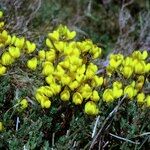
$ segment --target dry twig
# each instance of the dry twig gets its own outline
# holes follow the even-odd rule
[[[106,125],[110,119],[111,118],[115,115],[121,105],[126,97],[126,94],[118,103],[118,104],[110,113],[104,121],[99,131],[95,137],[94,137],[93,141],[92,141],[90,146],[90,150],[94,147],[95,144],[97,139],[99,138],[102,133],[102,132],[104,129]]]

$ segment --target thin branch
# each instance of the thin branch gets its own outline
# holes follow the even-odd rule
[[[123,3],[122,9],[123,9],[128,6],[132,4],[134,1],[135,0],[130,0],[130,1],[124,4]]]
[[[109,133],[111,136],[124,141],[134,144],[141,144],[139,142],[135,142],[131,140],[118,136],[111,133]]]
[[[104,121],[99,131],[95,137],[94,137],[93,141],[92,141],[89,149],[91,150],[95,144],[95,143],[97,139],[101,134],[105,127],[111,117],[113,117],[114,113],[115,115],[116,113],[123,102],[126,97],[126,94],[118,103],[118,104],[110,113]]]
[[[17,117],[16,124],[16,131],[18,131],[18,129],[20,121],[19,117]]]
[[[97,127],[100,117],[99,115],[96,119],[96,120],[93,130],[92,135],[92,139],[95,135],[97,130]]]
[[[145,135],[150,135],[150,132],[145,132],[147,133],[143,133],[141,134],[136,136],[136,137],[147,136]]]
[[[52,136],[52,147],[56,146],[55,145],[55,133],[53,133]]]

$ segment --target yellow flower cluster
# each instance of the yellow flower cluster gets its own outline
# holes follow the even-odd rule
[[[7,67],[8,66],[14,63],[21,55],[21,53],[25,53],[29,54],[33,52],[36,48],[36,47],[35,43],[33,43],[27,40],[23,37],[18,37],[15,35],[10,35],[4,28],[4,23],[2,20],[0,23],[0,48],[3,50],[5,50],[2,54],[0,58],[0,75],[4,75],[6,73]],[[0,11],[0,19],[1,19],[3,15],[2,11]]]
[[[144,93],[143,87],[145,83],[150,72],[150,64],[147,60],[148,56],[148,51],[135,51],[130,55],[125,57],[124,55],[120,54],[111,54],[109,58],[109,65],[105,68],[106,74],[104,72],[103,76],[99,76],[97,73],[99,68],[95,63],[94,65],[94,60],[100,57],[102,52],[101,48],[97,47],[91,40],[85,40],[81,42],[75,40],[76,35],[76,31],[71,31],[65,26],[60,25],[56,30],[51,33],[49,33],[45,41],[46,46],[47,48],[38,51],[37,55],[35,51],[34,55],[31,54],[36,50],[36,44],[31,42],[23,37],[19,37],[15,35],[10,35],[9,32],[4,29],[4,21],[2,21],[3,13],[4,12],[0,11],[0,47],[2,51],[0,53],[0,76],[5,74],[8,67],[14,63],[20,57],[25,54],[29,54],[33,57],[27,61],[26,65],[31,71],[35,71],[39,67],[38,71],[42,71],[38,73],[46,80],[44,81],[45,85],[41,86],[36,89],[34,97],[41,106],[43,108],[50,108],[54,96],[59,95],[60,99],[65,102],[70,101],[76,105],[84,104],[84,110],[86,114],[91,115],[96,115],[100,112],[99,110],[98,103],[100,99],[100,93],[102,93],[102,100],[107,103],[113,102],[126,95],[129,100],[136,98],[138,104],[144,106],[150,107],[150,95]],[[27,99],[22,99],[19,103],[23,110],[28,107],[28,103]],[[106,82],[112,82],[107,86]],[[121,79],[126,79],[124,80],[121,83]],[[105,80],[103,77],[105,75]],[[104,86],[101,88],[102,84]]]
[[[103,77],[100,77],[96,74],[98,70],[98,66],[91,62],[90,61],[95,59],[101,56],[101,48],[100,48],[93,44],[91,40],[86,40],[82,42],[73,41],[76,35],[76,31],[71,31],[65,26],[59,26],[58,29],[48,34],[48,37],[46,39],[46,44],[49,50],[40,50],[38,53],[38,58],[41,63],[42,69],[41,73],[45,78],[47,85],[39,87],[36,92],[35,96],[38,102],[41,104],[42,108],[49,108],[51,105],[51,100],[54,95],[59,94],[62,101],[72,101],[75,105],[79,105],[85,102],[85,111],[87,114],[91,114],[95,115],[99,112],[96,104],[100,99],[98,91],[96,89],[103,84]],[[37,60],[32,60],[32,64],[37,64]]]
[[[118,81],[117,81],[113,83],[113,88],[112,89],[108,88],[110,89],[105,89],[103,95],[103,100],[107,102],[112,102],[116,99],[120,98],[123,94],[122,83]]]
[[[116,72],[120,72],[123,76],[124,77],[128,79],[133,76],[136,75],[143,75],[150,72],[150,63],[146,63],[146,59],[148,58],[148,53],[146,50],[142,52],[140,51],[135,51],[129,56],[125,57],[121,54],[111,54],[110,57],[109,64],[106,69],[107,70],[107,74],[111,76],[113,72],[118,71]]]
[[[148,54],[148,53],[146,50],[142,52],[140,51],[135,51],[130,55],[125,57],[121,54],[111,54],[109,58],[109,64],[106,68],[106,71],[108,76],[113,78],[114,73],[117,73],[117,77],[118,75],[121,80],[121,78],[123,79],[125,78],[132,82],[128,85],[123,81],[122,82],[122,83],[117,81],[113,83],[113,87],[112,89],[110,88],[104,90],[103,96],[103,100],[107,102],[111,102],[119,98],[124,95],[125,95],[129,98],[127,99],[133,99],[136,95],[137,103],[140,104],[144,104],[149,107],[150,105],[150,95],[145,95],[143,89],[143,87],[146,80],[147,82],[147,77],[150,72],[150,63],[147,62]]]

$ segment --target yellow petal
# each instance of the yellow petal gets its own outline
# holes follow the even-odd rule
[[[145,95],[144,93],[139,93],[137,96],[137,101],[139,104],[143,104],[144,103]]]
[[[89,115],[96,115],[100,112],[99,111],[96,104],[94,102],[90,101],[86,103],[84,109],[85,113]]]
[[[2,55],[1,59],[1,63],[4,65],[11,65],[14,61],[14,59],[12,57],[8,52],[4,52]]]
[[[48,107],[49,109],[51,105],[51,101],[50,100],[46,100],[44,103],[44,107],[48,109]]]
[[[37,59],[38,58],[34,57],[33,58],[27,61],[27,67],[32,70],[36,70],[37,66]]]
[[[82,95],[78,92],[75,92],[73,95],[73,96],[72,100],[75,105],[79,105],[82,104],[83,99]]]
[[[107,102],[111,102],[114,101],[113,90],[111,89],[106,89],[103,94],[103,100]]]
[[[69,90],[65,90],[61,92],[60,97],[62,101],[69,101],[70,97],[70,93]]]
[[[0,66],[0,76],[5,74],[6,72],[6,67],[4,66]]]
[[[20,54],[20,49],[17,47],[9,47],[9,50],[8,50],[11,56],[15,59],[20,57],[21,53]]]
[[[53,33],[49,33],[48,36],[51,40],[56,41],[60,40],[59,39],[59,32],[57,31],[53,31]]]

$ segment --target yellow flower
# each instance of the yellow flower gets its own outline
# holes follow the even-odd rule
[[[64,90],[60,93],[60,97],[62,101],[69,101],[70,97],[70,93],[69,90],[66,89]]]
[[[54,49],[49,50],[51,51],[46,51],[45,56],[47,61],[53,62],[56,58],[56,53]]]
[[[0,23],[0,29],[4,27],[5,23],[3,21],[1,22]]]
[[[148,53],[145,49],[142,53],[142,59],[144,60],[148,57]]]
[[[1,10],[0,12],[0,18],[4,17],[3,16],[3,12]]]
[[[5,74],[6,72],[6,67],[1,65],[0,66],[0,76]]]
[[[67,30],[67,40],[71,40],[72,39],[76,36],[76,32],[75,31],[69,32],[71,31]]]
[[[99,96],[98,91],[94,90],[92,93],[91,97],[90,98],[91,100],[96,102],[99,101],[100,97]]]
[[[54,93],[55,94],[61,93],[60,92],[61,90],[61,86],[55,83],[53,84],[51,84],[52,89],[53,87]]]
[[[116,99],[120,98],[123,94],[123,90],[116,87],[113,87],[113,97]]]
[[[63,52],[64,51],[65,43],[61,41],[56,41],[54,44],[55,48],[60,52]]]
[[[121,66],[121,64],[123,60],[123,55],[121,54],[112,54],[111,53],[110,58],[109,64],[111,68],[116,69],[117,69],[120,64]]]
[[[60,40],[59,39],[59,32],[57,31],[53,31],[53,32],[48,34],[48,36],[51,40],[56,41]]]
[[[79,57],[81,53],[82,52],[78,51],[80,50],[75,47],[71,45],[73,44],[68,44],[70,45],[66,45],[64,48],[64,54],[67,56],[74,56]]]
[[[147,108],[148,107],[150,107],[150,95],[148,95],[145,100]]]
[[[20,38],[18,38],[15,36],[13,36],[11,40],[12,45],[14,42],[14,45],[20,49],[22,49],[24,45],[25,41],[25,38],[24,37]]]
[[[146,50],[142,51],[144,52],[139,51],[135,51],[132,53],[132,57],[135,59],[140,60],[145,60],[148,56],[148,54]]]
[[[51,103],[48,97],[43,97],[43,99],[41,99],[40,104],[42,108],[45,108],[48,107],[46,108],[50,107]]]
[[[85,106],[84,110],[86,114],[91,115],[97,115],[99,112],[97,105],[92,101],[90,101],[86,103]]]
[[[48,64],[44,65],[42,72],[43,75],[46,76],[51,75],[54,71],[54,67],[52,63],[50,64]]]
[[[95,59],[101,56],[102,50],[102,49],[94,45],[90,52],[91,54],[92,52],[92,58]]]
[[[29,42],[31,41],[26,41],[26,48],[27,48],[26,52],[29,54],[35,51],[36,47],[36,44],[34,43]]]
[[[143,85],[144,85],[145,77],[141,75],[142,76],[139,76],[136,82],[135,87],[138,91],[142,89]]]
[[[65,72],[65,70],[59,65],[58,64],[53,74],[54,75],[56,79],[61,80],[61,77],[64,76]]]
[[[20,45],[18,42],[16,43],[16,40],[18,40],[18,38],[15,35],[12,36],[12,38],[11,38],[11,44],[13,44],[16,45],[17,44],[17,47],[18,47],[18,45]],[[21,46],[22,46],[22,43]],[[14,43],[15,43],[15,44]],[[24,43],[23,43],[24,44]],[[20,47],[20,46],[19,47]]]
[[[133,68],[130,66],[124,66],[122,71],[121,71],[124,77],[126,78],[130,78],[133,72]]]
[[[42,102],[42,105],[44,101],[48,100],[48,97],[41,93],[43,92],[40,91],[38,92],[36,92],[35,95],[36,100],[41,104]]]
[[[134,66],[133,61],[134,60],[130,57],[126,57],[123,61],[123,63],[122,61],[123,66],[129,66],[133,67]]]
[[[72,81],[69,85],[69,87],[72,91],[75,90],[78,86],[79,88],[79,82],[75,80],[76,81]]]
[[[70,65],[69,70],[71,72],[76,72],[77,68],[77,65]]]
[[[4,123],[0,122],[0,133],[3,129],[3,124]]]
[[[15,59],[20,57],[21,53],[20,54],[20,49],[17,47],[11,47],[13,46],[9,47],[9,50],[8,50],[11,56]]]
[[[69,85],[71,81],[71,77],[67,76],[69,75],[64,74],[61,78],[61,84],[64,85]]]
[[[92,87],[98,87],[102,85],[104,81],[103,77],[98,77],[96,74],[93,78],[91,83]]]
[[[90,40],[88,40],[81,42],[77,42],[77,47],[83,52],[81,53],[86,53],[87,52],[92,48],[93,44],[94,43]]]
[[[1,34],[1,38],[5,41],[7,40],[8,36],[8,32],[5,30],[3,30]]]
[[[112,74],[114,70],[114,68],[112,68],[109,64],[106,68],[106,72],[109,77],[111,77]]]
[[[43,69],[46,65],[52,65],[53,67],[53,63],[48,61],[44,61],[42,64]]]
[[[53,48],[53,45],[49,39],[47,38],[46,40],[46,44],[49,48]]]
[[[48,86],[41,86],[41,87],[37,89],[37,92],[41,94],[43,94],[48,97],[51,97],[53,95],[54,91],[52,87]]]
[[[7,45],[11,44],[11,36],[9,34],[8,37],[6,41],[5,40],[5,45]]]
[[[134,67],[134,70],[136,74],[144,74],[145,72],[145,66],[146,66],[144,61],[139,61],[141,62],[138,61]]]
[[[85,73],[86,67],[84,63],[83,65],[78,68],[77,70],[77,74],[81,75]]]
[[[76,79],[79,83],[83,82],[85,78],[84,74],[78,75],[77,73],[75,79],[76,77]]]
[[[50,85],[54,83],[55,83],[55,79],[53,75],[48,75],[45,79],[48,84]]]
[[[87,68],[86,73],[86,78],[89,79],[93,78],[93,77],[96,73],[98,69],[97,66],[92,63],[90,63]]]
[[[144,103],[145,95],[143,92],[141,94],[140,92],[137,96],[137,101],[139,104],[143,104]]]
[[[86,99],[90,98],[90,97],[92,94],[92,89],[88,84],[84,84],[86,85],[81,86],[79,90],[80,94],[81,92],[82,97]]]
[[[68,57],[71,65],[73,65],[80,66],[82,63],[82,59],[81,59],[77,56],[73,56],[75,55],[71,56]]]
[[[8,53],[10,52],[4,52],[2,55],[1,59],[1,63],[4,65],[11,65],[14,61],[14,60],[10,54]]]
[[[128,98],[131,99],[135,96],[137,92],[132,85],[129,85],[125,87],[124,91],[124,95],[127,95]]]
[[[121,89],[122,87],[122,83],[118,81],[117,81],[113,83],[113,97],[116,99],[120,98],[123,94],[123,90]]]
[[[44,103],[43,108],[48,108],[46,109],[50,108],[51,104],[51,101],[49,100],[45,100]]]
[[[70,65],[70,63],[68,59],[66,59],[58,64],[60,65],[60,66],[66,69],[68,69]]]
[[[40,50],[39,52],[38,50],[38,57],[42,60],[44,60],[46,56],[46,52],[44,50]]]
[[[121,63],[118,61],[114,59],[110,59],[110,60],[109,64],[112,68],[117,69],[118,67]]]
[[[141,60],[142,59],[142,55],[141,51],[134,51],[132,54],[132,58],[134,59]]]
[[[113,87],[117,87],[118,89],[122,88],[122,83],[118,81],[116,81],[113,83]]]
[[[28,103],[27,99],[23,99],[20,101],[21,107],[21,109],[26,109],[28,107]]]
[[[75,105],[80,105],[82,103],[83,99],[82,95],[78,92],[75,92],[73,95],[73,96],[72,100]]]
[[[103,100],[107,102],[111,102],[115,100],[114,99],[113,90],[111,89],[106,89],[103,94]]]
[[[32,70],[36,70],[37,66],[37,59],[38,58],[34,57],[33,58],[27,61],[27,67]]]

